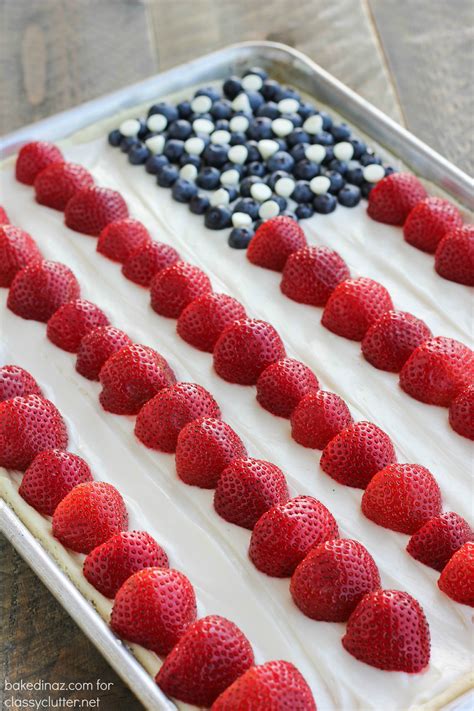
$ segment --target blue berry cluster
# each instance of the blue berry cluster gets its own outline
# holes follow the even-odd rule
[[[261,221],[280,215],[287,215],[297,220],[309,218],[315,213],[327,214],[335,210],[337,204],[352,208],[368,195],[374,184],[394,169],[383,166],[380,158],[343,123],[336,123],[327,112],[318,110],[312,103],[304,102],[297,91],[269,78],[263,69],[254,66],[241,77],[231,76],[223,82],[222,92],[214,87],[199,88],[191,101],[183,101],[175,105],[163,102],[151,105],[146,118],[128,119],[108,135],[108,142],[126,154],[131,165],[145,165],[146,172],[155,175],[159,186],[170,188],[175,201],[188,204],[191,212],[204,216],[205,226],[214,230],[232,228],[228,240],[229,246],[245,250]]]

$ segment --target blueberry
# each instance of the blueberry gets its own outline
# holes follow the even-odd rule
[[[177,108],[179,115],[180,118],[185,119],[189,119],[191,116],[193,112],[192,110],[190,101],[185,100],[177,104]]]
[[[177,139],[171,139],[166,142],[164,150],[165,156],[172,162],[177,162],[184,153],[184,141]]]
[[[234,202],[237,198],[239,194],[239,193],[236,187],[232,186],[226,186],[225,189],[228,192],[229,196],[229,201],[230,203]]]
[[[359,186],[364,182],[363,172],[362,168],[358,167],[348,168],[344,176],[347,182]]]
[[[204,193],[198,193],[193,195],[189,203],[189,208],[192,213],[201,215],[205,213],[209,207],[210,203],[209,199]]]
[[[235,76],[231,76],[223,82],[223,92],[226,97],[231,100],[235,98],[242,91],[242,87],[241,82],[239,78]]]
[[[334,158],[333,146],[331,145],[327,145],[329,146],[324,146],[325,148],[326,154],[323,160],[323,165],[328,165]]]
[[[275,136],[272,140],[274,140],[279,146],[279,151],[287,152],[288,146],[285,138],[281,137],[280,138]]]
[[[267,168],[269,172],[272,172],[282,170],[289,172],[293,169],[295,162],[293,157],[288,153],[284,151],[278,151],[272,156],[268,159],[267,164]]]
[[[263,104],[257,109],[256,115],[260,117],[267,117],[273,120],[274,119],[280,117],[280,112],[276,103],[271,101]]]
[[[317,195],[313,201],[313,205],[315,212],[322,214],[328,214],[334,211],[337,205],[337,202],[335,196],[328,193]]]
[[[270,118],[264,116],[260,116],[253,119],[251,122],[247,131],[247,134],[251,139],[256,140],[268,139],[273,137],[272,122]]]
[[[222,167],[227,161],[228,147],[223,145],[219,145],[210,143],[205,149],[203,153],[203,158],[206,163],[211,166],[218,167]]]
[[[333,125],[333,121],[332,117],[326,112],[324,111],[320,111],[318,112],[321,117],[323,121],[323,123],[322,127],[324,131],[329,131]]]
[[[256,221],[255,220],[253,227],[254,227],[254,231],[256,232],[260,226],[264,223],[264,220],[260,219]]]
[[[150,134],[150,132],[148,128],[144,119],[139,119],[140,127],[137,136],[142,140]]]
[[[171,187],[174,183],[179,177],[179,173],[177,168],[174,166],[169,164],[167,165],[163,165],[159,171],[157,177],[157,183],[162,187]]]
[[[367,198],[368,198],[369,195],[371,191],[374,186],[372,183],[364,181],[360,186],[361,193],[362,197]]]
[[[303,143],[308,144],[310,140],[309,134],[301,128],[297,128],[287,136],[287,143],[290,148],[293,148],[295,145]]]
[[[197,119],[205,119],[211,122],[212,123],[214,122],[213,118],[211,114],[207,112],[208,113],[193,113],[189,119],[191,123],[193,122]]]
[[[303,119],[302,118],[299,114],[295,113],[291,114],[282,114],[282,118],[284,118],[290,120],[293,124],[295,128],[297,128],[301,127],[303,123]]]
[[[143,143],[139,142],[131,147],[128,153],[128,158],[129,162],[133,165],[143,165],[151,155],[149,150]]]
[[[131,136],[129,137],[123,137],[120,142],[120,150],[124,153],[128,153],[133,146],[137,145],[141,145],[141,141],[135,136]]]
[[[348,165],[346,161],[342,161],[337,159],[334,159],[330,161],[328,166],[331,171],[337,172],[341,174],[341,175],[345,175],[348,169]]]
[[[344,187],[345,183],[343,176],[339,173],[335,171],[329,171],[325,174],[330,180],[331,184],[329,188],[329,192],[334,194]]]
[[[271,200],[275,201],[279,206],[280,209],[280,213],[286,210],[288,204],[286,199],[282,196],[276,195],[272,195]]]
[[[310,180],[315,176],[319,175],[320,171],[320,165],[307,159],[303,159],[296,163],[293,173],[297,179]]]
[[[163,155],[152,155],[147,159],[145,167],[146,171],[151,174],[157,174],[161,168],[165,165],[169,164],[168,159]]]
[[[229,246],[235,249],[246,249],[252,238],[254,234],[253,230],[243,227],[232,229],[229,236],[228,241]]]
[[[200,157],[196,155],[192,155],[185,153],[182,154],[179,160],[179,165],[182,166],[189,164],[194,165],[198,170],[201,168],[202,162]]]
[[[242,197],[250,197],[250,189],[253,184],[262,182],[260,177],[255,176],[248,176],[241,181],[240,186],[240,192]]]
[[[310,116],[316,114],[316,109],[314,105],[308,102],[302,102],[298,110],[299,115],[303,118],[304,121],[306,119]]]
[[[120,144],[122,139],[122,135],[118,129],[115,129],[108,134],[108,141],[110,145],[114,147],[118,147]]]
[[[239,174],[242,179],[243,176],[244,178],[247,173],[247,166],[240,164],[233,163],[229,161],[225,163],[222,167],[222,171],[231,170],[236,170]]]
[[[205,226],[210,229],[217,230],[223,229],[231,225],[231,213],[229,209],[223,206],[215,206],[208,209],[205,214]]]
[[[266,173],[266,166],[261,162],[257,161],[253,161],[247,165],[247,175],[255,175],[260,177],[264,177]]]
[[[210,98],[213,102],[220,99],[220,93],[216,88],[211,86],[203,87],[198,89],[195,93],[194,97],[202,96],[206,96]]]
[[[276,81],[271,79],[265,79],[263,85],[261,89],[261,93],[266,101],[272,101],[276,102],[280,101],[283,97],[283,89],[280,84]]]
[[[190,201],[193,196],[197,194],[197,187],[193,182],[180,178],[173,183],[172,191],[172,195],[173,199],[179,202],[186,203]]]
[[[225,99],[218,99],[213,105],[210,110],[210,112],[214,119],[218,120],[221,119],[230,119],[233,113],[231,104],[229,100]]]
[[[340,124],[333,124],[330,131],[336,141],[346,141],[351,137],[351,132],[349,128],[346,124],[342,123]]]
[[[247,140],[247,135],[243,132],[232,132],[231,134],[230,145],[240,145],[245,144]]]
[[[179,114],[178,109],[174,106],[165,102],[161,102],[153,105],[149,108],[147,116],[149,117],[154,114],[160,114],[164,115],[169,123],[171,123],[179,118]]]
[[[360,162],[364,167],[370,164],[377,164],[381,165],[382,163],[381,159],[377,156],[368,152],[362,154],[359,159]]]
[[[244,76],[246,76],[250,74],[255,74],[259,76],[263,81],[267,80],[268,76],[268,73],[262,68],[257,66],[255,66],[245,71]]]
[[[282,97],[280,98],[290,98],[298,100],[296,101],[301,101],[301,97],[300,95],[294,88],[290,87],[284,87],[282,91]]]
[[[340,204],[347,207],[354,207],[360,202],[361,198],[361,192],[358,186],[352,185],[345,185],[338,193],[337,198]]]
[[[359,139],[354,138],[356,139],[351,139],[350,143],[351,143],[354,149],[353,159],[358,159],[366,152],[367,148],[365,143]]]
[[[387,166],[386,168],[385,166],[385,176],[391,175],[392,174],[396,172],[397,172],[396,169],[391,166]]]
[[[235,205],[233,209],[234,212],[242,212],[248,214],[255,221],[258,217],[259,205],[256,201],[249,197],[245,197],[238,200]]]
[[[170,139],[176,139],[185,140],[190,137],[193,131],[192,127],[189,121],[182,119],[178,119],[178,120],[170,124],[168,128],[168,135]]]
[[[312,136],[311,142],[314,144],[318,144],[326,146],[334,145],[334,138],[331,133],[324,130]]]
[[[211,190],[215,189],[219,186],[220,182],[220,171],[214,167],[207,166],[203,167],[196,178],[196,184],[201,188],[205,190]]]
[[[297,181],[291,197],[295,202],[300,203],[305,203],[309,202],[313,199],[314,195],[309,186],[308,182],[301,180]]]
[[[245,91],[250,104],[252,111],[255,112],[264,102],[264,98],[260,92],[256,91]]]
[[[229,121],[226,119],[217,119],[215,122],[215,130],[224,130],[228,131],[229,129]]]
[[[298,221],[298,217],[296,213],[289,210],[287,210],[281,213],[282,216],[290,217],[289,218],[295,220],[293,221]]]
[[[277,170],[269,175],[266,180],[267,183],[272,190],[273,191],[278,180],[282,178],[286,178],[291,177],[289,173],[285,171],[281,170]]]
[[[313,216],[314,212],[314,209],[311,203],[302,203],[297,205],[295,212],[299,219],[307,219]]]
[[[252,140],[245,144],[248,152],[247,159],[247,163],[255,162],[256,161],[261,161],[261,155],[259,150],[256,141]]]
[[[306,159],[306,150],[310,143],[302,143],[298,143],[291,149],[290,153],[296,162]]]

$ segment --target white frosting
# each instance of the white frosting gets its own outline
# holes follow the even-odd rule
[[[319,133],[322,129],[323,125],[323,119],[318,113],[309,117],[305,120],[303,124],[303,128],[306,132],[311,134],[315,134]]]
[[[263,81],[259,75],[255,74],[250,74],[242,78],[241,84],[243,88],[247,91],[258,91],[262,87]]]
[[[280,137],[284,137],[291,133],[294,129],[294,126],[291,120],[286,118],[277,118],[272,121],[272,129],[275,134]]]
[[[151,115],[147,120],[147,126],[150,131],[159,132],[164,131],[167,126],[168,122],[167,118],[162,114],[157,113]]]

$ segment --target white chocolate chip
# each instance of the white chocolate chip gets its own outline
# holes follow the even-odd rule
[[[382,165],[376,164],[369,164],[363,168],[363,176],[366,181],[372,183],[376,183],[382,179],[385,175],[385,171]]]
[[[167,119],[164,115],[160,114],[152,114],[147,120],[146,125],[149,130],[155,132],[160,132],[164,131],[168,123]]]
[[[129,137],[133,137],[137,135],[140,130],[141,126],[140,122],[136,119],[129,119],[124,121],[120,125],[119,130],[122,136]]]
[[[214,123],[208,119],[200,118],[193,121],[193,129],[195,133],[210,134],[214,131],[215,127]]]
[[[212,100],[207,95],[201,95],[194,98],[191,103],[191,108],[193,112],[199,114],[208,112],[212,106]]]
[[[258,142],[258,149],[263,159],[265,160],[270,157],[280,149],[278,142],[270,139],[263,139]]]
[[[161,135],[155,135],[145,140],[146,147],[150,150],[152,154],[162,154],[165,146],[165,136]]]
[[[277,118],[272,121],[272,129],[275,134],[280,137],[284,137],[288,135],[293,132],[294,128],[293,123],[289,119],[283,118]]]
[[[181,167],[179,172],[180,178],[193,182],[196,178],[198,173],[196,166],[188,163]]]
[[[250,74],[242,78],[241,84],[243,88],[247,91],[259,91],[263,84],[263,80],[259,75],[255,74]]]
[[[253,198],[259,202],[263,202],[268,201],[272,194],[272,191],[270,187],[264,183],[254,183],[250,188],[250,193]]]
[[[241,111],[245,113],[251,113],[251,106],[248,97],[245,93],[240,93],[232,102],[232,107],[234,111]]]
[[[292,114],[297,112],[299,108],[299,103],[296,99],[290,98],[286,98],[278,102],[278,110],[283,114]]]
[[[228,158],[232,163],[239,164],[244,164],[247,159],[248,155],[248,150],[246,146],[238,144],[240,145],[235,145],[230,147],[228,151]]]
[[[213,206],[221,206],[221,205],[225,206],[229,204],[230,200],[229,192],[223,188],[220,188],[213,193],[210,198],[210,205]]]
[[[326,156],[326,150],[324,146],[317,144],[312,144],[307,147],[305,151],[305,155],[306,159],[315,162],[319,164],[323,161]]]
[[[195,136],[187,139],[184,144],[184,149],[188,155],[200,155],[203,151],[205,147],[205,143],[202,138],[198,137],[199,136]]]
[[[294,190],[295,186],[295,182],[292,178],[288,177],[281,177],[275,184],[275,190],[276,194],[280,196],[285,198],[290,197]]]
[[[221,184],[225,186],[226,185],[234,186],[238,184],[240,180],[240,174],[238,170],[234,169],[229,169],[221,173],[220,180]]]
[[[246,213],[240,212],[235,212],[232,216],[232,222],[233,226],[237,228],[242,227],[246,227],[252,224],[252,220],[251,216]]]
[[[354,148],[350,142],[346,141],[342,141],[334,145],[333,152],[336,159],[343,161],[347,161],[351,160],[354,154]]]
[[[231,134],[226,130],[215,130],[211,135],[211,143],[218,145],[227,145],[231,138]]]
[[[304,131],[310,134],[314,135],[318,133],[322,130],[323,126],[323,121],[322,117],[318,114],[313,114],[315,115],[310,116],[304,121],[303,126]]]
[[[249,119],[245,116],[238,115],[233,117],[230,121],[229,126],[232,132],[245,133],[248,128],[249,124]]]
[[[316,176],[311,180],[309,184],[311,191],[317,195],[325,194],[329,189],[331,184],[330,179],[326,176]]]
[[[280,209],[279,205],[276,201],[272,200],[267,200],[266,202],[262,203],[259,209],[259,216],[262,220],[266,220],[278,216]]]

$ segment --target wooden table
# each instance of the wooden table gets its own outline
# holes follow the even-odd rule
[[[286,43],[301,50],[466,171],[473,173],[474,155],[472,148],[474,97],[470,83],[473,58],[474,5],[471,0],[338,0],[272,0],[267,3],[243,0],[0,0],[2,26],[1,59],[2,133],[113,90],[204,53],[239,40],[269,39]],[[98,693],[102,711],[136,711],[141,706],[10,546],[2,540],[0,597],[2,606],[3,678],[10,680],[84,681],[100,679],[109,683],[110,689]],[[90,698],[90,693],[68,692],[68,698]]]

